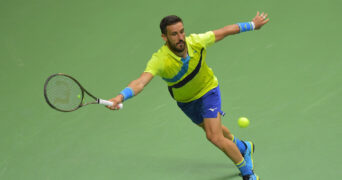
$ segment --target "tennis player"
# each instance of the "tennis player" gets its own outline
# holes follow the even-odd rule
[[[204,129],[207,139],[227,155],[236,165],[243,177],[243,180],[259,180],[259,176],[255,175],[253,171],[254,166],[253,162],[254,144],[249,141],[242,141],[230,133],[230,131],[221,122],[221,116],[225,115],[221,108],[221,101],[219,83],[211,68],[207,67],[206,60],[207,48],[211,45],[223,39],[227,36],[249,31],[258,30],[269,21],[266,14],[257,12],[257,14],[250,22],[246,22],[229,25],[219,29],[200,34],[192,34],[186,37],[182,19],[174,15],[168,16],[163,18],[160,23],[161,35],[165,43],[151,58],[148,62],[145,70],[138,79],[134,80],[114,98],[110,99],[114,104],[112,107],[106,107],[112,110],[119,109],[118,104],[123,102],[139,94],[148,83],[157,75],[161,77],[168,85],[168,89],[173,99],[176,100],[179,107],[195,124]]]

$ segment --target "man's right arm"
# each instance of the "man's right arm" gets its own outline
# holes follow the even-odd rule
[[[141,75],[138,79],[134,80],[133,81],[129,83],[128,87],[132,89],[134,93],[134,96],[138,95],[148,83],[152,80],[154,76],[150,73],[149,72],[145,72],[141,74]],[[121,94],[120,94],[115,97],[109,100],[110,101],[114,103],[113,106],[107,106],[108,109],[114,110],[118,109],[118,104],[122,103],[124,100],[124,96]]]

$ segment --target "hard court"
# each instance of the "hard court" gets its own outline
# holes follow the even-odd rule
[[[342,1],[334,0],[273,1],[269,0],[253,1],[155,0],[143,1],[133,0],[121,1],[59,0],[2,0],[0,4],[0,166],[0,180],[7,180],[176,180],[239,180],[238,170],[226,156],[207,141],[202,130],[194,125],[178,108],[168,93],[166,84],[157,76],[140,95],[126,102],[122,111],[114,112],[98,105],[89,106],[71,113],[61,113],[50,108],[45,102],[43,95],[44,80],[51,74],[61,72],[74,76],[92,93],[104,99],[112,98],[142,73],[149,58],[163,44],[159,27],[160,20],[166,15],[175,14],[183,19],[187,35],[217,29],[229,24],[252,20],[258,10],[269,13],[270,22],[259,31],[245,33],[229,37],[208,48],[207,62],[214,71],[219,81],[222,95],[223,109],[227,114],[221,121],[239,138],[254,141],[256,145],[255,160],[255,171],[263,180],[312,179],[332,179],[341,176],[342,160],[340,156],[341,141],[342,61],[341,11]],[[238,127],[237,119],[242,116],[248,117],[251,122],[250,126],[243,129]]]

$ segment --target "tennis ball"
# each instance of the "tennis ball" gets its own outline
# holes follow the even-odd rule
[[[77,97],[80,99],[81,99],[81,95],[79,93]]]
[[[248,127],[250,123],[248,119],[245,117],[240,117],[238,120],[238,125],[242,128]]]

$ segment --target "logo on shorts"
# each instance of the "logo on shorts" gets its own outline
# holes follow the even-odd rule
[[[209,108],[210,111],[214,112],[217,108],[217,107],[213,108]]]

